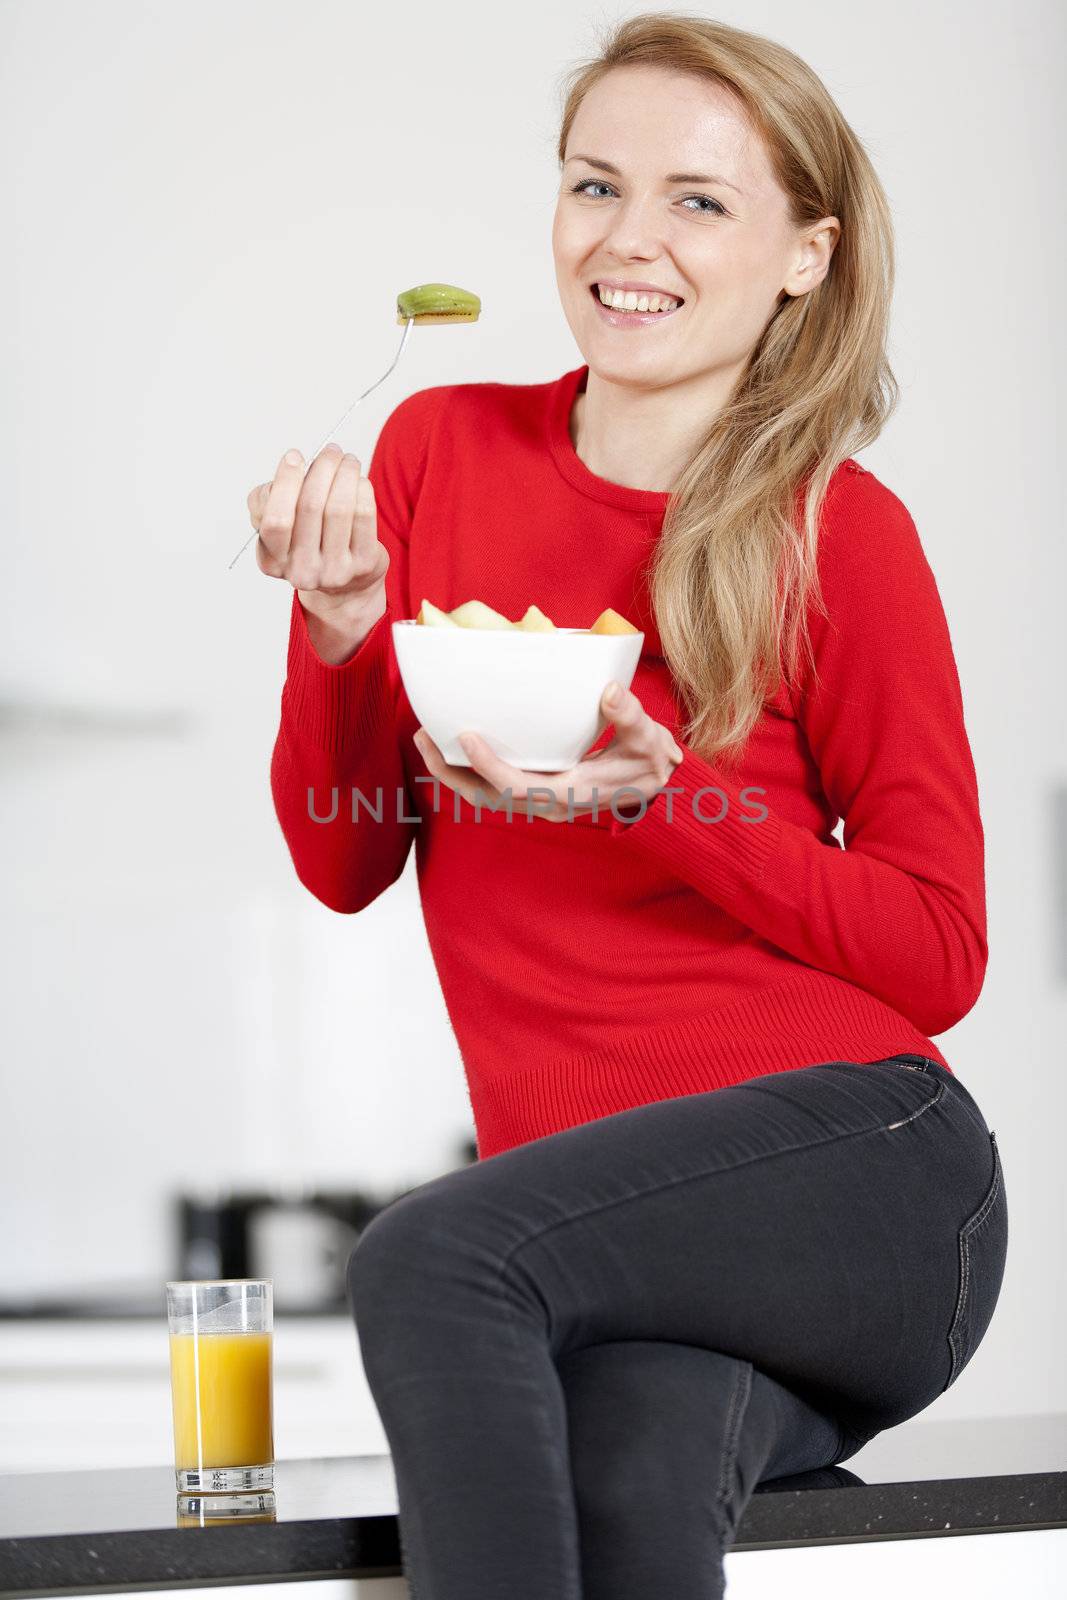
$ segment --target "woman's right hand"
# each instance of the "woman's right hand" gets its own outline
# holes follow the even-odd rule
[[[362,472],[359,459],[328,443],[306,471],[299,450],[285,453],[270,483],[257,485],[246,498],[253,529],[257,529],[256,559],[262,573],[286,580],[296,589],[305,612],[320,619],[334,633],[366,634],[368,619],[375,622],[386,610],[385,576],[391,558],[378,539],[375,497],[370,480]]]

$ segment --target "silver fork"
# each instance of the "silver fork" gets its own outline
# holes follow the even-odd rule
[[[398,351],[392,362],[380,378],[358,397],[334,425],[312,453],[308,461],[313,461],[325,446],[340,429],[356,406],[370,394],[396,368],[415,318],[409,317],[406,322]],[[241,547],[229,564],[228,570],[231,570],[245,550],[258,536],[258,529],[254,531]]]

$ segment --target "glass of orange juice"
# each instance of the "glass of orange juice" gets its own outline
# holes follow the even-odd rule
[[[221,1493],[274,1487],[272,1352],[273,1320],[273,1286],[271,1278],[223,1280],[167,1281],[166,1294],[169,1334],[176,1482],[179,1492]]]

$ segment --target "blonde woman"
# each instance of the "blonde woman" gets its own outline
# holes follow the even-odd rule
[[[842,1462],[875,1434],[921,1412],[958,1377],[986,1333],[1004,1273],[1008,1212],[995,1135],[932,1039],[966,1015],[980,992],[986,965],[983,832],[956,668],[939,593],[908,510],[852,453],[877,438],[897,397],[884,349],[892,285],[891,227],[884,192],[860,142],[812,70],[783,46],[729,26],[663,12],[624,20],[570,80],[559,134],[560,185],[552,238],[559,293],[584,365],[542,384],[469,383],[422,390],[398,405],[383,427],[369,472],[331,446],[306,469],[298,452],[249,498],[260,568],[296,590],[272,787],[298,877],[328,907],[357,913],[398,877],[413,843],[428,935],[467,1074],[480,1161],[418,1187],[376,1216],[351,1256],[348,1282],[363,1362],[392,1449],[404,1563],[416,1600],[706,1600],[723,1592],[723,1556],[757,1482]],[[514,769],[472,732],[469,767],[451,766],[417,725],[398,678],[389,622],[415,615],[423,596],[446,608],[475,597],[516,618],[533,601],[562,626],[585,626],[610,605],[646,632],[633,687],[603,705],[611,726],[574,769],[554,776]]]

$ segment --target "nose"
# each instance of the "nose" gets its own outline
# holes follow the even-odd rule
[[[603,250],[621,262],[651,262],[663,258],[666,253],[662,233],[662,216],[657,201],[651,197],[646,201],[639,196],[633,196],[614,207],[606,220],[602,244]]]

